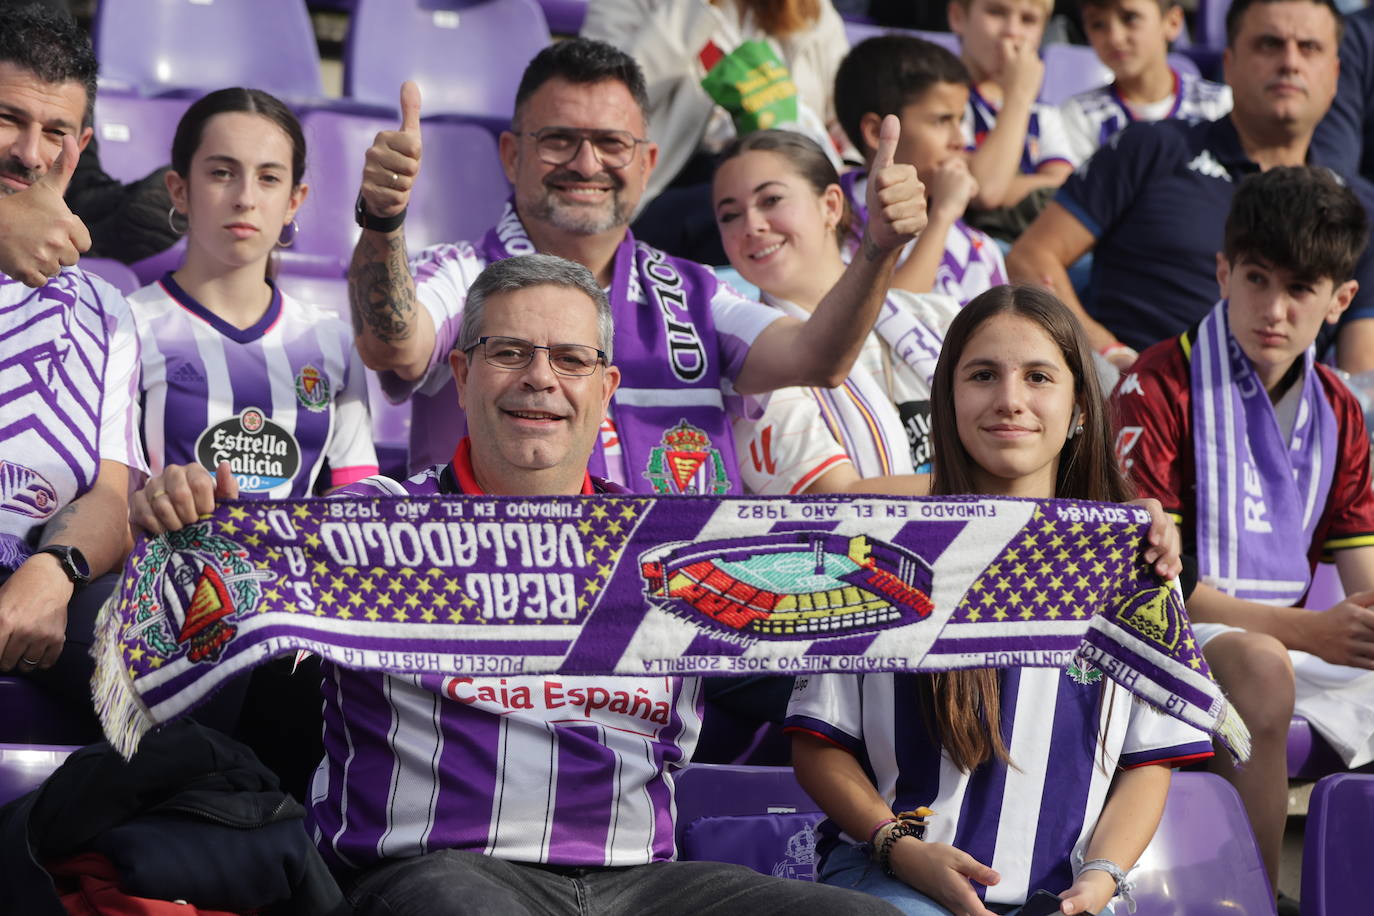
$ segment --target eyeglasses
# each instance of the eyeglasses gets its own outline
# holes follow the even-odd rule
[[[480,346],[485,360],[489,365],[508,370],[518,370],[529,366],[537,350],[546,350],[551,367],[556,374],[572,377],[584,377],[593,374],[598,364],[607,361],[606,353],[598,348],[576,344],[556,344],[549,346],[536,345],[524,339],[496,336],[483,336],[465,350],[470,351]]]
[[[607,168],[622,168],[632,163],[638,145],[649,142],[647,139],[634,137],[629,131],[569,128],[556,126],[543,128],[534,132],[522,132],[523,136],[534,138],[537,152],[541,161],[551,165],[564,165],[572,161],[579,153],[583,142],[589,142],[599,162]]]

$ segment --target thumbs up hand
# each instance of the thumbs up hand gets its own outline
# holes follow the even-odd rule
[[[867,182],[866,202],[869,215],[865,233],[867,241],[880,250],[891,250],[906,244],[926,227],[927,221],[925,189],[912,165],[895,163],[895,154],[900,136],[900,121],[895,115],[887,115],[881,125],[878,145]]]
[[[405,210],[420,169],[421,152],[420,113],[420,90],[414,81],[406,81],[400,89],[401,124],[399,130],[380,131],[365,155],[361,192],[366,210],[371,215],[382,218],[394,216]]]
[[[63,150],[43,175],[25,190],[0,198],[0,271],[30,287],[41,287],[63,267],[75,265],[81,253],[90,248],[91,242],[86,226],[68,208],[63,198],[80,155],[78,143],[72,135],[63,137]]]

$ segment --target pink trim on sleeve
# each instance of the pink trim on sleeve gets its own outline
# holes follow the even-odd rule
[[[378,465],[363,465],[359,466],[336,468],[331,468],[331,487],[335,488],[349,485],[365,478],[377,475],[379,471]]]

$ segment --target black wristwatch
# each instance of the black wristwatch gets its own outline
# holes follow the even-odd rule
[[[74,586],[79,587],[87,585],[91,580],[89,564],[80,550],[75,547],[55,544],[43,547],[37,552],[50,554],[58,559],[64,572]]]
[[[406,209],[391,217],[379,217],[367,212],[361,190],[355,202],[355,220],[358,226],[364,229],[387,233],[394,231],[403,225],[406,215]]]

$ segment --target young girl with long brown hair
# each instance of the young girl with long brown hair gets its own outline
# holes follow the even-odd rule
[[[1211,755],[1211,743],[1204,733],[1147,708],[1091,669],[1024,668],[1001,671],[981,669],[922,675],[829,675],[798,678],[787,721],[798,779],[828,815],[817,847],[819,880],[875,893],[908,914],[978,916],[1013,911],[1039,889],[1059,895],[1061,913],[1105,913],[1160,821],[1173,764]],[[1132,494],[1113,457],[1110,422],[1081,328],[1063,305],[1043,289],[1003,286],[978,296],[951,322],[933,380],[934,494],[1125,501]],[[920,839],[914,821],[895,815],[924,807],[934,810]]]

